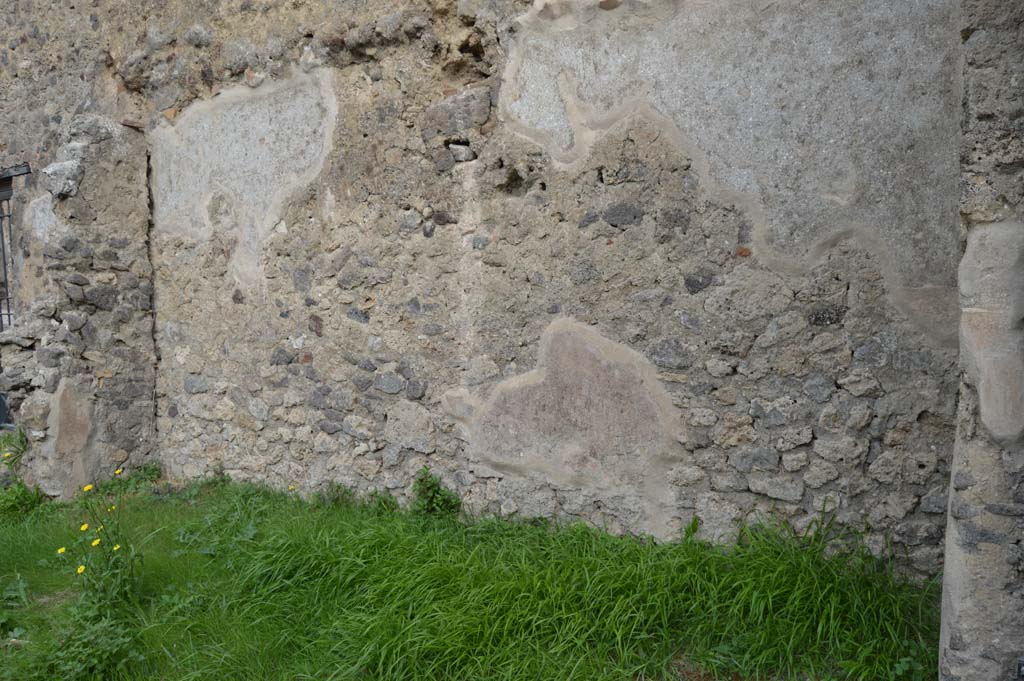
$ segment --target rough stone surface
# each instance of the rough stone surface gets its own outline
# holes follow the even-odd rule
[[[144,137],[98,113],[73,113],[73,106],[45,138],[52,141],[50,158],[75,160],[75,172],[63,172],[71,160],[60,160],[38,179],[47,192],[36,186],[34,175],[16,197],[17,240],[16,265],[13,274],[17,331],[0,337],[0,354],[6,397],[33,444],[23,461],[21,474],[50,494],[66,496],[87,482],[108,477],[119,464],[139,464],[153,456],[156,361],[153,342],[152,275],[148,249],[147,151]]]
[[[817,493],[832,494],[851,519],[891,493],[899,496],[873,527],[880,534],[919,515],[912,502],[943,481],[944,463],[927,476],[850,486],[872,441],[899,440],[892,448],[909,455],[939,437],[942,462],[951,443],[954,354],[907,324],[891,302],[877,258],[853,242],[836,243],[820,263],[803,274],[780,273],[736,249],[751,231],[748,211],[722,199],[684,147],[666,145],[660,125],[640,115],[611,128],[577,167],[565,171],[513,131],[504,130],[482,111],[489,89],[477,84],[438,99],[433,89],[366,79],[358,68],[333,72],[330,91],[344,94],[330,140],[309,139],[311,149],[330,148],[319,176],[283,203],[262,243],[256,285],[241,291],[230,266],[233,233],[156,232],[157,341],[161,356],[158,419],[165,464],[174,475],[195,476],[222,468],[242,478],[316,486],[330,479],[359,489],[407,487],[417,468],[427,462],[455,484],[474,510],[554,516],[672,537],[698,512],[695,502],[737,497],[747,511],[780,512],[796,519],[815,515]],[[578,358],[558,363],[554,390],[536,386],[543,413],[517,407],[509,387],[552,372],[540,358],[548,337],[581,338]],[[437,131],[454,128],[479,158],[439,171],[432,154],[453,141]],[[654,395],[675,417],[613,417],[616,393],[638,409]],[[630,358],[618,383],[596,381],[593,366],[604,354]],[[716,512],[702,518],[705,536],[729,537],[740,515]],[[419,403],[435,426],[404,439],[395,424],[423,423],[403,401]],[[427,69],[416,82],[429,82],[432,65],[396,53],[382,68]],[[261,88],[228,92],[233,107],[265,107]],[[218,108],[182,111],[173,123],[201,129]],[[911,563],[923,572],[935,571],[934,549],[913,547]],[[368,157],[367,138],[402,146],[401,155]],[[828,325],[808,323],[808,310],[844,308]],[[267,419],[253,419],[245,405],[256,394],[268,405]],[[209,391],[180,394],[187,376],[205,377]],[[861,361],[854,350],[877,345],[886,362]],[[488,403],[511,400],[500,421],[486,421]],[[574,404],[599,404],[612,411],[596,421]],[[800,474],[813,450],[830,463]],[[324,92],[322,75],[305,80],[312,92]],[[557,342],[555,357],[577,357]]]
[[[728,540],[742,521],[774,513],[803,528],[825,508],[881,546],[891,536],[911,571],[937,573],[947,499],[953,536],[963,598],[981,588],[969,576],[999,561],[1019,567],[1019,480],[1014,382],[983,378],[1013,375],[1013,304],[964,306],[964,358],[975,358],[960,393],[955,282],[961,245],[955,190],[972,254],[985,230],[1021,222],[1020,8],[990,0],[719,3],[657,0],[290,2],[216,3],[197,15],[194,3],[170,0],[128,13],[114,0],[42,6],[17,0],[0,28],[0,166],[29,160],[37,173],[15,184],[15,327],[0,334],[0,385],[34,444],[23,472],[56,495],[121,464],[156,460],[176,479],[216,474],[309,491],[333,482],[364,492],[384,489],[405,501],[417,470],[427,464],[477,512],[588,521],[618,532],[651,532],[670,539],[697,516],[708,539]],[[968,678],[966,653],[946,656],[949,678]],[[946,641],[966,642],[996,639],[972,624]],[[954,441],[967,462],[948,484]],[[956,413],[977,392],[982,405],[976,417]],[[957,143],[962,101],[967,113],[961,148]]]
[[[955,269],[959,254],[957,232],[933,229],[933,224],[955,225],[956,140],[959,105],[955,0],[908,3],[868,0],[813,7],[804,2],[786,2],[768,6],[705,2],[685,5],[657,0],[604,7],[595,2],[540,4],[522,20],[522,34],[510,56],[501,95],[502,112],[521,133],[543,145],[558,160],[570,164],[585,156],[608,127],[637,112],[659,120],[667,138],[685,143],[710,180],[745,205],[754,230],[737,247],[755,246],[762,260],[789,271],[816,261],[835,239],[853,236],[880,259],[892,299],[921,325],[942,335],[955,317]],[[928,97],[920,97],[914,89],[921,81],[935,84]],[[804,138],[829,139],[828,145],[803,144]],[[854,25],[873,27],[862,34]]]

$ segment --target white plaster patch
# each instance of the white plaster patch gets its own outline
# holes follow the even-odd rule
[[[53,198],[47,194],[32,201],[27,208],[25,220],[33,237],[41,244],[52,243],[67,235],[70,231],[66,225],[59,221],[53,210]]]
[[[215,230],[223,230],[236,237],[229,273],[240,286],[252,290],[261,282],[260,255],[261,243],[279,220],[284,202],[298,189],[310,184],[320,173],[330,150],[338,110],[329,72],[322,70],[312,74],[295,73],[290,78],[254,89],[244,85],[226,90],[213,99],[193,104],[181,114],[173,125],[167,124],[152,132],[152,185],[155,229],[200,240],[208,239]]]

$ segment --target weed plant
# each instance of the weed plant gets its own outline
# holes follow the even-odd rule
[[[23,430],[19,428],[15,430],[6,430],[0,431],[0,463],[2,463],[12,470],[17,466],[28,448],[28,440]]]
[[[6,489],[0,490],[0,525],[17,522],[21,519],[29,515],[36,509],[42,506],[48,498],[37,488],[28,486],[19,478],[13,478]]]
[[[18,475],[18,467],[28,447],[28,441],[22,429],[0,431],[0,525],[11,522],[16,522],[28,516],[36,509],[44,504],[46,497],[38,488],[28,486]]]
[[[586,526],[464,518],[457,500],[430,472],[420,472],[410,510],[400,510],[392,498],[380,493],[363,502],[340,488],[327,489],[312,504],[294,495],[219,480],[178,490],[151,483],[123,493],[116,528],[146,556],[115,587],[99,587],[73,574],[79,561],[56,561],[55,549],[81,536],[82,502],[0,528],[0,573],[0,593],[13,593],[0,634],[20,641],[0,650],[0,679],[207,680],[345,680],[628,681],[693,678],[893,681],[932,679],[935,673],[938,630],[937,586],[902,579],[889,561],[874,557],[859,538],[822,521],[803,534],[779,523],[749,526],[730,547],[699,540],[695,524],[676,542],[662,543],[641,537],[617,537]],[[110,569],[109,562],[87,552],[87,575]]]

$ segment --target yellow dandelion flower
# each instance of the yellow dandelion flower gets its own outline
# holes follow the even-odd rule
[[[93,489],[93,485],[92,484],[88,484],[83,487],[83,492],[88,492],[92,490]]]
[[[119,544],[115,544],[113,548],[113,551],[118,551],[121,549],[121,545]]]
[[[3,458],[9,458],[13,455],[12,454],[11,452],[5,452],[3,456],[5,457]]]
[[[81,575],[85,572],[86,568],[84,565],[79,565],[77,569],[77,574]]]
[[[101,543],[101,539],[99,537],[91,542],[91,546],[95,547],[99,545]]]
[[[89,528],[89,524],[87,523],[83,523],[80,527],[80,531],[84,532],[88,530]]]
[[[58,548],[57,551],[58,554],[64,554],[66,551],[66,547],[63,547]]]
[[[293,485],[289,485],[288,487],[288,491],[294,491],[295,487]]]
[[[121,468],[119,468],[114,471],[114,475],[117,476],[121,475],[123,471],[123,469]]]

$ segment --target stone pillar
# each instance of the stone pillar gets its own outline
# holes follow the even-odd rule
[[[963,0],[960,32],[964,52],[960,211],[967,229],[967,247],[959,272],[961,311],[960,335],[963,376],[955,451],[949,492],[939,677],[944,681],[998,681],[1021,678],[1017,667],[1024,658],[1024,367],[1024,45],[1024,3],[1001,0]]]
[[[964,369],[948,510],[940,670],[942,681],[991,681],[1017,678],[1017,660],[1024,657],[1024,445],[1024,304],[1024,223],[1005,222],[976,226],[969,234],[967,250],[960,267],[961,319],[961,361]]]

